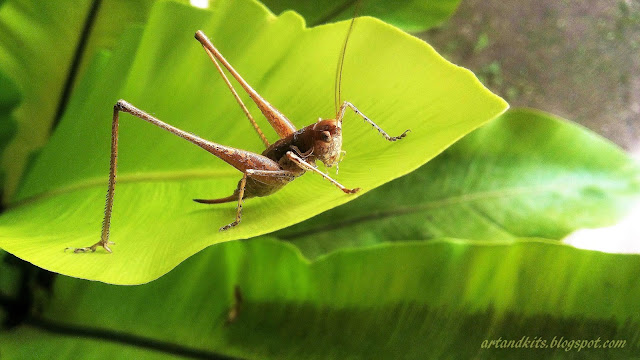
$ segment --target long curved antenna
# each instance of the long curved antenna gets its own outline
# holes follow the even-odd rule
[[[362,1],[357,1],[355,7],[353,16],[346,34],[345,40],[340,53],[338,64],[336,70],[336,75],[334,85],[334,97],[335,115],[337,119],[339,109],[341,102],[341,91],[342,73],[343,67],[347,46],[351,33],[353,29],[356,18]]]

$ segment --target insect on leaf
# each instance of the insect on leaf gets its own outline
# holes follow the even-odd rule
[[[358,195],[346,195],[318,176],[308,173],[272,196],[247,200],[242,225],[223,233],[217,231],[235,215],[235,204],[205,205],[192,202],[194,198],[220,198],[231,194],[241,176],[240,172],[194,145],[124,113],[120,119],[119,173],[111,230],[114,253],[75,254],[62,252],[65,247],[85,246],[98,241],[107,182],[112,106],[120,98],[177,127],[222,144],[260,153],[264,147],[193,34],[201,28],[226,58],[258,92],[300,128],[334,114],[333,89],[336,63],[348,21],[306,30],[299,15],[288,11],[277,18],[254,1],[219,1],[210,12],[174,3],[160,3],[153,9],[136,52],[123,47],[124,58],[134,56],[132,65],[122,68],[118,51],[103,65],[105,70],[83,81],[94,84],[83,102],[74,102],[24,182],[11,209],[0,217],[0,247],[41,267],[67,275],[117,284],[138,284],[156,279],[196,252],[212,244],[260,235],[291,225],[339,205],[421,166],[461,137],[503,112],[508,104],[482,86],[471,72],[447,62],[425,43],[373,18],[359,18],[351,36],[343,72],[342,95],[394,136],[409,128],[412,132],[400,142],[389,143],[354,114],[346,115],[343,127],[345,157],[335,178],[346,186],[363,188]],[[278,139],[253,105],[249,107],[270,140]]]

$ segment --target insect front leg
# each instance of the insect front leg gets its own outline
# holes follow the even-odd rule
[[[347,107],[351,108],[355,113],[363,118],[366,122],[370,124],[384,137],[389,141],[395,141],[404,138],[410,130],[408,129],[404,131],[401,135],[393,137],[389,135],[380,127],[371,120],[356,108],[351,102],[345,101],[341,106],[336,120],[341,128],[342,121]]]
[[[360,188],[349,189],[339,183],[328,175],[324,173],[319,170],[314,166],[308,163],[298,155],[291,151],[287,151],[286,155],[289,159],[301,168],[305,170],[314,172],[320,175],[329,181],[344,192],[348,194],[352,194],[358,192]]]

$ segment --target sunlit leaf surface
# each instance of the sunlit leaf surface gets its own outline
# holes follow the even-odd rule
[[[125,37],[118,52],[97,57],[81,85],[87,90],[77,95],[58,128],[23,183],[10,210],[0,217],[0,247],[43,268],[71,276],[122,284],[144,283],[159,277],[191,255],[214,243],[256,236],[291,225],[360,196],[346,195],[318,176],[307,174],[271,197],[247,200],[242,225],[221,234],[217,228],[234,220],[235,204],[207,206],[190,201],[194,198],[215,198],[230,195],[241,174],[215,157],[174,136],[131,116],[122,115],[120,129],[119,178],[111,230],[114,253],[74,254],[62,252],[65,247],[89,246],[98,240],[106,190],[112,106],[119,97],[176,126],[226,145],[262,152],[261,143],[193,35],[196,29],[203,29],[229,61],[266,98],[300,127],[334,114],[333,89],[335,66],[348,22],[305,29],[301,18],[290,11],[276,18],[262,6],[250,1],[221,1],[205,11],[174,3],[160,3],[154,9],[135,50],[125,44],[136,41],[135,30]],[[373,18],[362,18],[351,38],[343,76],[343,96],[393,135],[410,128],[412,133],[400,142],[388,143],[354,114],[347,115],[343,129],[346,155],[336,179],[349,187],[362,187],[361,195],[422,165],[462,136],[500,114],[508,105],[483,87],[471,72],[448,63],[427,44]],[[263,118],[258,121],[273,142],[276,136]]]

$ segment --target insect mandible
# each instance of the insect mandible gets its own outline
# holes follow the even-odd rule
[[[348,107],[376,129],[387,141],[396,141],[406,136],[408,130],[395,137],[389,135],[348,101],[341,102],[341,85],[342,71],[347,44],[355,22],[355,15],[348,29],[337,66],[335,82],[335,119],[320,119],[315,123],[298,130],[289,119],[259,95],[226,60],[202,31],[197,31],[195,37],[201,44],[267,149],[260,154],[219,144],[199,137],[170,125],[137,108],[124,100],[120,100],[114,105],[112,123],[110,169],[107,197],[100,241],[89,247],[71,248],[75,253],[94,252],[99,246],[111,253],[109,235],[116,180],[117,162],[119,113],[125,112],[166,130],[206,150],[234,167],[243,175],[232,195],[216,199],[194,199],[197,203],[214,204],[230,202],[237,202],[236,216],[234,221],[219,230],[225,231],[239,224],[241,220],[243,199],[266,196],[275,192],[307,171],[313,172],[323,177],[347,194],[356,193],[360,188],[347,188],[316,167],[316,161],[321,161],[327,168],[339,164],[342,152],[342,121]],[[270,144],[225,74],[220,64],[232,75],[258,107],[280,138],[274,144]]]

